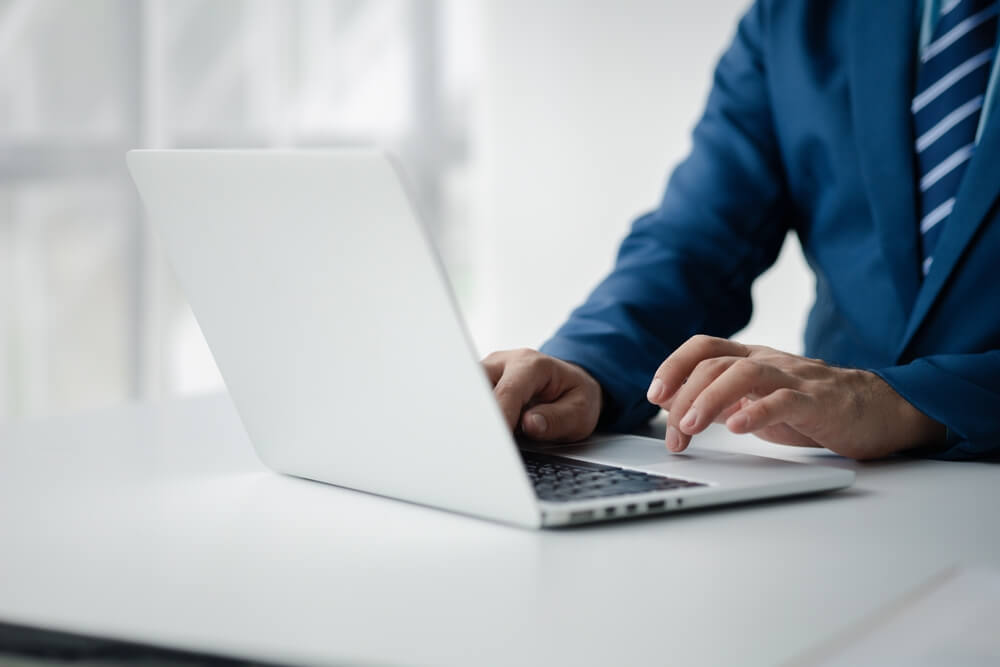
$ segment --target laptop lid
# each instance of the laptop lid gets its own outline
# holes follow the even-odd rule
[[[439,259],[404,190],[398,170],[384,152],[354,149],[305,151],[130,151],[127,164],[181,289],[187,297],[260,459],[273,470],[386,496],[527,526],[539,526],[540,515],[535,495],[460,318]]]

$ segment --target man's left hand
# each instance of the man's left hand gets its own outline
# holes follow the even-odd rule
[[[917,446],[945,442],[945,427],[913,407],[874,372],[831,366],[821,361],[789,354],[765,347],[746,345],[729,340],[699,335],[688,340],[663,362],[655,374],[647,394],[649,401],[670,411],[665,444],[673,453],[685,450],[692,437],[713,422],[723,423],[733,433],[753,433],[764,439],[781,444],[822,447],[855,459],[874,459]]]

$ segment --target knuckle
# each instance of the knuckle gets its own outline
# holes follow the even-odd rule
[[[481,360],[480,365],[485,369],[489,371],[498,372],[503,370],[505,366],[505,360],[496,353],[492,353]]]
[[[496,360],[506,364],[514,364],[522,362],[527,357],[531,351],[526,348],[519,348],[517,349],[509,349],[496,352],[486,358],[489,359],[495,355],[496,355]]]
[[[513,384],[508,381],[501,381],[494,387],[494,394],[497,400],[503,403],[511,399],[513,394],[514,388]]]
[[[705,334],[696,334],[689,339],[689,343],[693,349],[699,352],[704,353],[714,348],[717,340],[714,338]]]
[[[793,368],[797,366],[800,360],[792,356],[780,353],[768,353],[754,357],[773,366],[781,368]]]
[[[695,368],[695,371],[712,374],[716,374],[731,364],[731,360],[723,357],[712,357],[699,361]]]
[[[672,417],[674,413],[682,410],[686,410],[693,402],[696,397],[690,390],[690,386],[684,383],[671,398],[672,402],[670,412]]]
[[[691,342],[696,345],[708,345],[712,343],[715,339],[715,338],[706,334],[694,334],[690,339]]]
[[[525,350],[521,352],[521,357],[525,364],[532,366],[536,366],[542,364],[548,357],[532,350]]]
[[[526,370],[533,374],[544,373],[552,369],[552,359],[539,353],[535,353],[530,355],[526,355],[523,359],[523,364]]]
[[[798,396],[794,390],[787,388],[782,388],[773,392],[774,401],[775,403],[784,407],[790,407],[796,403]]]
[[[773,414],[773,407],[765,401],[756,401],[749,409],[752,413],[755,419],[759,421],[767,421]]]
[[[798,385],[799,390],[804,394],[810,396],[825,396],[826,392],[826,387],[822,382],[811,378],[807,378],[800,381]]]
[[[785,409],[784,421],[798,430],[811,431],[817,426],[817,413],[810,408],[810,401],[807,395],[794,389],[786,388],[774,392],[780,395],[782,405]]]
[[[727,397],[726,393],[714,387],[708,387],[697,398],[692,401],[692,406],[700,412],[708,412],[715,413],[725,408],[732,401],[731,396]]]
[[[482,361],[485,362],[492,362],[502,360],[503,356],[507,354],[508,351],[498,350],[490,353],[485,356]]]
[[[698,375],[706,373],[714,366],[716,359],[714,358],[710,358],[706,359],[702,359],[696,363],[691,371],[691,375]]]
[[[762,371],[763,365],[759,361],[748,358],[741,358],[734,363],[733,366],[734,372],[744,376],[753,377],[759,377]]]

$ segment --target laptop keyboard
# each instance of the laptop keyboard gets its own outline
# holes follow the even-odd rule
[[[521,455],[537,495],[541,500],[563,502],[613,496],[705,486],[701,483],[598,464],[522,450]]]

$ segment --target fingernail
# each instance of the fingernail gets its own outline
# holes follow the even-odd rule
[[[532,430],[537,433],[544,433],[547,428],[547,422],[543,415],[538,413],[535,413],[529,416],[529,421],[531,422]]]
[[[680,423],[680,427],[683,429],[688,430],[692,429],[695,425],[697,421],[697,414],[696,410],[692,406],[687,412]]]
[[[676,428],[672,426],[668,426],[667,428],[665,440],[667,449],[673,452],[679,452],[681,446],[679,433]]]
[[[663,389],[663,382],[658,378],[654,378],[651,383],[647,393],[647,399],[651,402],[655,402],[658,400]]]

